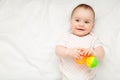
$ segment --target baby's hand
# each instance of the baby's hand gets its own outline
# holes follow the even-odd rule
[[[80,49],[76,48],[71,48],[73,49],[69,49],[69,56],[73,58],[78,58],[79,60],[80,56]]]
[[[87,56],[94,55],[94,54],[93,50],[92,50],[88,48],[81,48],[80,51],[80,55],[83,56]]]

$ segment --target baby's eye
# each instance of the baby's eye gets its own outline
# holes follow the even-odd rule
[[[89,23],[89,21],[85,21],[85,23]]]
[[[77,19],[74,21],[78,22],[81,20]]]

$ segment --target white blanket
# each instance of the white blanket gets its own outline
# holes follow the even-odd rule
[[[97,80],[120,80],[120,68],[119,70],[120,64],[120,49],[119,51],[120,45],[120,0],[0,0],[0,80],[61,80],[61,75],[59,69],[57,58],[55,54],[55,45],[57,40],[63,32],[66,32],[69,28],[69,21],[71,12],[73,8],[77,5],[81,3],[85,3],[89,4],[95,9],[96,15],[96,23],[94,31],[96,35],[98,35],[104,44],[106,54],[104,59],[100,66],[100,68],[97,74]]]

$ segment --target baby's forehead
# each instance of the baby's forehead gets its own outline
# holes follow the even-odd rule
[[[86,16],[86,18],[95,18],[95,16],[92,10],[88,8],[79,7],[73,12],[73,16],[76,16],[74,17],[79,16],[77,17],[82,16]]]
[[[75,8],[77,9],[73,12],[78,11],[84,11],[91,12],[93,15],[94,13],[90,8],[78,7],[79,8]]]
[[[94,15],[92,11],[89,9],[79,8],[75,10],[73,14],[81,14],[86,15],[84,14],[89,15]]]

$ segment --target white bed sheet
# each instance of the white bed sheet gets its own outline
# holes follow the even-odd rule
[[[0,80],[54,80],[61,80],[61,75],[59,70],[57,58],[54,51],[55,49],[55,45],[57,40],[62,33],[67,31],[69,28],[69,21],[70,13],[75,6],[80,3],[86,3],[91,5],[95,9],[96,15],[96,23],[94,31],[101,39],[103,41],[106,53],[105,57],[103,61],[100,66],[100,70],[98,71],[97,80],[120,80],[120,68],[119,70],[120,64],[120,49],[119,51],[120,45],[120,21],[120,0],[88,0],[0,0]]]

